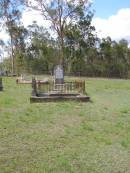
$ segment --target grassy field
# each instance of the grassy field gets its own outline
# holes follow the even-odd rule
[[[4,92],[0,92],[0,173],[130,173],[130,80],[86,79],[86,88],[87,92],[91,98],[92,102],[87,103],[73,102],[66,102],[31,104],[29,100],[31,89],[31,85],[16,85],[15,78],[3,78]]]

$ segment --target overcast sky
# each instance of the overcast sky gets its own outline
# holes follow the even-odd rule
[[[127,39],[130,43],[130,0],[111,0],[107,1],[103,0],[93,0],[92,9],[96,10],[95,11],[95,14],[92,23],[96,28],[98,35],[100,38],[109,36],[113,39],[115,40],[119,40],[123,38]],[[35,19],[39,25],[44,25],[42,26],[46,27],[49,25],[48,22],[44,21],[43,20],[42,16],[39,15],[38,12],[30,11],[31,12],[25,11],[24,11],[22,16],[22,20],[25,26],[25,27],[32,23]],[[3,29],[1,32],[0,30],[0,39],[2,39],[6,40],[9,38]]]

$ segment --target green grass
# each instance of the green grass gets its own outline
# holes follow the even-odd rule
[[[86,79],[86,90],[90,97],[92,102],[87,103],[73,102],[42,103],[30,104],[29,99],[31,92],[31,85],[16,85],[15,78],[3,78],[4,91],[0,93],[0,173],[130,173],[130,80],[90,79]]]

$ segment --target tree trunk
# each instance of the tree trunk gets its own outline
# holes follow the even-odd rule
[[[60,64],[61,64],[64,70],[64,64],[65,66],[64,61],[64,43],[63,36],[61,36],[61,40],[60,45],[61,43],[60,48],[60,57],[61,55],[60,60]]]
[[[10,32],[11,42],[11,62],[12,70],[12,74],[16,73],[15,72],[14,61],[14,54],[13,45],[12,38],[12,34]]]

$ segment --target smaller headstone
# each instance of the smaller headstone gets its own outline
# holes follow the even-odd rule
[[[0,91],[4,91],[3,90],[2,78],[0,78]]]
[[[58,65],[57,65],[54,70],[54,76],[55,84],[63,84],[64,82],[64,74],[62,66]]]

